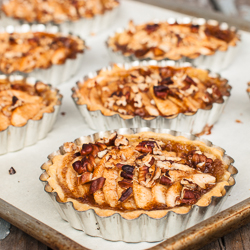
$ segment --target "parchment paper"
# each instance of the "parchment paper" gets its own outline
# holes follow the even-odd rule
[[[47,155],[58,149],[64,142],[71,141],[81,136],[90,134],[94,132],[88,128],[80,114],[76,108],[71,98],[71,89],[75,84],[79,77],[108,65],[110,61],[104,42],[110,33],[120,27],[126,26],[129,20],[132,19],[139,24],[156,18],[163,19],[170,17],[180,17],[185,16],[172,11],[169,11],[143,4],[130,1],[123,1],[121,10],[114,25],[107,31],[86,40],[86,44],[91,48],[85,52],[85,61],[79,74],[70,81],[59,86],[60,91],[64,96],[61,111],[66,113],[64,116],[60,114],[53,129],[45,139],[32,146],[26,148],[21,151],[0,156],[0,198],[39,220],[82,245],[91,249],[113,250],[118,249],[143,249],[151,247],[158,243],[147,243],[129,244],[122,242],[110,242],[99,238],[89,237],[82,232],[71,228],[67,222],[63,221],[52,204],[48,195],[44,192],[43,187],[39,180],[41,172],[40,167],[47,159]],[[250,169],[250,149],[249,144],[250,134],[249,130],[250,118],[250,101],[246,92],[247,83],[250,79],[250,33],[242,32],[242,38],[241,48],[237,57],[230,67],[221,73],[223,77],[229,79],[229,83],[233,86],[232,95],[223,114],[218,122],[212,130],[212,134],[204,137],[210,140],[216,145],[220,146],[226,150],[228,155],[235,159],[235,165],[238,169],[239,173],[236,179],[237,183],[223,207],[225,209],[247,198],[250,194],[250,183],[249,179]],[[13,166],[16,170],[16,175],[9,175],[8,171]],[[240,120],[243,123],[237,123],[236,119]]]

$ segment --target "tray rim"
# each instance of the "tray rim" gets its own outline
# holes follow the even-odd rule
[[[250,197],[201,222],[192,227],[187,229],[180,233],[154,246],[146,249],[149,250],[186,250],[190,249],[194,250],[199,249],[214,240],[250,222]],[[57,249],[63,249],[90,250],[44,223],[4,200],[0,198],[0,217],[7,221],[48,246]],[[136,2],[142,5],[151,5],[160,9],[167,9],[179,13],[197,17],[201,16],[206,19],[215,19],[219,21],[225,21],[231,25],[233,25],[240,29],[250,33],[250,22],[240,19],[232,21],[232,19],[222,14],[207,10],[205,11],[199,8],[194,9],[189,7],[185,9],[179,4],[167,2],[163,4],[161,0],[154,0],[154,2],[147,0],[125,0],[129,2]],[[199,230],[204,231],[199,236]]]

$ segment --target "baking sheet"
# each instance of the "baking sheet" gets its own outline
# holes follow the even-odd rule
[[[26,148],[18,152],[0,156],[0,198],[51,227],[75,241],[84,246],[91,249],[122,249],[143,249],[151,247],[158,243],[143,243],[131,244],[120,242],[111,242],[98,238],[87,236],[82,232],[72,229],[68,223],[63,221],[53,206],[48,195],[43,191],[43,187],[39,180],[41,172],[40,167],[47,159],[47,155],[56,150],[66,141],[72,141],[82,135],[87,135],[94,132],[88,128],[80,114],[74,105],[71,95],[71,88],[75,85],[75,80],[89,72],[101,68],[109,63],[110,59],[104,43],[109,34],[120,26],[125,27],[129,20],[133,19],[137,24],[157,18],[162,19],[166,19],[171,16],[178,17],[183,17],[184,15],[135,2],[123,0],[119,17],[113,27],[98,36],[94,36],[86,40],[87,45],[91,48],[85,54],[85,62],[80,73],[70,81],[58,86],[61,92],[64,96],[61,112],[65,112],[65,115],[60,115],[52,131],[48,134],[47,138],[32,146]],[[219,121],[212,130],[212,134],[204,137],[210,140],[215,144],[220,146],[226,149],[228,155],[232,156],[235,160],[235,165],[238,169],[239,173],[236,178],[237,183],[223,207],[225,209],[249,197],[250,191],[250,186],[248,170],[248,166],[250,158],[250,149],[249,145],[250,134],[249,130],[250,118],[250,101],[246,92],[246,84],[250,79],[249,69],[250,61],[250,34],[242,31],[242,42],[238,57],[228,69],[221,72],[222,76],[229,79],[229,83],[233,86],[232,95],[222,116]],[[18,172],[14,175],[9,175],[8,171],[12,165]],[[237,124],[236,120],[243,121]]]

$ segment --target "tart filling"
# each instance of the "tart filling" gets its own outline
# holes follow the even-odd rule
[[[181,136],[177,137],[167,134],[160,134],[152,132],[145,132],[131,135],[122,135],[115,133],[90,143],[79,145],[72,143],[64,143],[65,154],[61,155],[56,155],[42,167],[46,171],[41,179],[48,182],[50,192],[56,192],[62,202],[72,201],[76,210],[83,211],[93,208],[99,216],[108,216],[118,212],[125,218],[130,219],[137,218],[140,214],[145,213],[154,218],[161,218],[170,210],[180,213],[187,213],[195,203],[200,206],[206,206],[210,204],[212,196],[221,196],[225,194],[224,188],[228,183],[231,174],[227,171],[228,166],[223,159],[224,152],[221,148],[210,147],[199,141],[191,141]]]
[[[153,119],[158,116],[171,117],[178,115],[180,113],[193,114],[199,109],[211,109],[213,103],[224,103],[223,96],[229,96],[231,87],[227,84],[227,80],[219,77],[212,77],[207,71],[190,67],[152,66],[153,65],[143,66],[135,66],[128,69],[116,65],[110,70],[101,70],[96,77],[88,79],[86,81],[78,83],[78,87],[74,92],[73,97],[78,99],[76,104],[81,105],[86,104],[89,111],[101,110],[102,114],[106,116],[110,116],[118,113],[124,119],[129,119],[135,116],[139,116],[145,119]]]
[[[64,0],[63,2],[60,0],[44,0],[37,2],[37,0],[25,0],[27,1],[19,0],[10,0],[2,5],[2,10],[7,16],[12,17],[18,19],[26,20],[28,22],[36,22],[45,23],[49,22],[60,23],[67,21],[75,21],[81,18],[91,18],[96,15],[100,15],[109,10],[111,10],[119,5],[119,0],[90,0],[86,1],[78,0]]]
[[[50,86],[41,82],[38,82],[34,85],[28,84],[24,78],[22,78],[19,80],[11,81],[7,78],[2,78],[0,81],[0,131],[7,129],[11,125],[18,127],[24,126],[30,119],[34,120],[38,120],[42,119],[44,113],[50,113],[54,112],[54,107],[58,102],[58,95],[56,90],[51,90]]]
[[[229,46],[236,46],[237,41],[239,41],[239,37],[235,30],[229,29],[221,29],[218,23],[212,24],[207,23],[200,25],[195,25],[191,23],[187,24],[181,24],[175,23],[171,24],[167,22],[152,23],[148,23],[140,25],[134,25],[133,21],[130,21],[127,29],[122,32],[118,32],[112,37],[108,38],[107,45],[114,51],[120,51],[125,56],[129,56],[133,55],[139,59],[143,59],[148,58],[158,60],[166,58],[173,60],[178,60],[183,57],[187,57],[192,59],[202,55],[213,55],[217,50],[226,51]]]
[[[66,60],[70,58],[75,59],[78,53],[83,53],[85,46],[84,41],[77,37],[73,36],[64,36],[58,33],[55,34],[43,32],[11,33],[4,32],[0,34],[0,41],[1,45],[0,50],[0,70],[6,74],[12,73],[16,71],[28,73],[35,69],[46,69],[50,67],[54,64],[64,64]]]

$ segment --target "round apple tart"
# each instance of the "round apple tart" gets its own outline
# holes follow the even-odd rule
[[[223,109],[230,94],[231,87],[226,79],[222,78],[217,74],[211,74],[209,71],[195,68],[188,63],[184,63],[180,66],[175,66],[175,61],[164,61],[160,62],[152,61],[148,61],[139,62],[137,61],[130,64],[118,64],[90,74],[82,80],[78,81],[76,88],[73,88],[73,98],[78,108],[88,123],[91,128],[101,130],[111,128],[115,129],[121,127],[131,127],[131,125],[138,127],[151,126],[157,126],[160,124],[168,128],[179,130],[183,130],[194,133],[200,133],[206,125],[211,126],[217,121]],[[183,128],[178,126],[185,123],[187,126]],[[202,121],[198,115],[202,112]],[[198,123],[199,127],[193,127]],[[175,122],[177,118],[179,122]],[[188,126],[194,124],[189,128]]]
[[[119,2],[116,0],[90,0],[86,1],[76,0],[63,0],[63,4],[61,0],[45,0],[39,1],[39,3],[35,0],[25,0],[27,1],[19,0],[10,0],[3,3],[2,10],[6,16],[12,17],[18,19],[25,20],[28,22],[36,22],[43,23],[52,22],[58,24],[67,21],[75,21],[81,18],[91,18],[95,16],[95,15],[99,15],[118,6]]]
[[[64,143],[62,154],[52,154],[49,162],[45,163],[41,168],[47,171],[41,176],[41,180],[49,183],[47,189],[50,193],[55,192],[58,196],[60,202],[71,201],[77,211],[92,209],[100,216],[109,216],[118,212],[123,218],[134,219],[142,214],[146,214],[153,218],[161,218],[171,211],[181,214],[187,213],[193,205],[206,206],[210,204],[212,196],[220,197],[225,194],[225,186],[232,185],[231,174],[228,170],[230,163],[224,156],[224,151],[220,148],[206,145],[203,141],[193,141],[181,136],[151,132],[143,132],[135,134],[118,134],[114,132],[107,137],[103,137],[90,142],[80,142],[81,138],[75,143]]]
[[[220,25],[217,21],[211,20],[207,22],[199,22],[203,19],[191,20],[191,19],[186,23],[184,18],[180,24],[175,20],[171,20],[171,22],[151,22],[140,25],[134,25],[133,21],[130,21],[127,29],[117,31],[113,36],[108,38],[107,45],[113,52],[120,53],[125,57],[133,56],[137,59],[145,59],[147,58],[157,60],[167,59],[176,60],[186,57],[191,59],[196,58],[201,55],[212,55],[217,51],[225,51],[229,49],[229,47],[235,47],[237,42],[239,41],[239,36],[235,28],[229,28],[226,23]]]
[[[45,84],[40,81],[36,81],[33,77],[26,78],[20,75],[11,75],[13,76],[0,75],[0,139],[1,143],[0,148],[0,154],[18,150],[26,146],[34,144],[39,140],[45,137],[52,127],[58,114],[61,103],[62,96],[59,94],[57,89],[53,89],[50,85]]]
[[[75,59],[78,54],[82,54],[85,47],[84,41],[79,38],[75,36],[65,36],[59,33],[41,32],[34,32],[30,31],[28,32],[15,32],[11,33],[5,32],[0,33],[0,41],[1,45],[0,54],[0,69],[3,73],[8,74],[15,72],[21,72],[28,73],[36,69],[48,69],[53,65],[57,65],[64,64],[67,59]],[[36,28],[38,29],[38,24]]]

